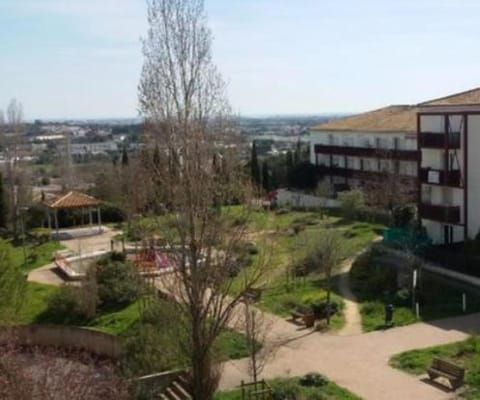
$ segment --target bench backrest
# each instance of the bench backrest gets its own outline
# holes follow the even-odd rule
[[[465,372],[464,368],[463,368],[452,363],[448,361],[437,358],[434,358],[432,362],[432,368],[434,368],[438,370],[454,376],[457,377],[463,377]]]

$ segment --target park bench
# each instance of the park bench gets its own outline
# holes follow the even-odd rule
[[[434,358],[431,365],[427,370],[430,379],[434,380],[439,377],[444,377],[449,381],[452,388],[456,389],[462,385],[464,380],[465,369],[454,364],[448,361],[437,358]]]
[[[295,322],[300,319],[301,319],[306,328],[313,327],[315,321],[315,317],[313,313],[314,312],[309,312],[298,310],[293,310],[289,313],[291,314],[291,319],[294,323]]]

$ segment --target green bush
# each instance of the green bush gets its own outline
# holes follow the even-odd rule
[[[331,301],[329,305],[328,304],[326,300],[318,300],[309,304],[312,311],[315,315],[316,318],[321,319],[326,318],[329,310],[330,317],[338,313],[340,309],[340,305],[338,303]]]
[[[125,260],[125,256],[120,253],[111,253],[111,254],[99,260],[93,269],[97,286],[99,307],[102,311],[118,309],[128,305],[135,301],[139,295],[139,288],[138,281],[134,267],[131,263]]]
[[[309,373],[300,378],[300,383],[302,386],[311,387],[320,387],[324,386],[328,383],[328,379],[324,376],[318,373]]]
[[[38,317],[38,321],[59,324],[82,324],[86,322],[87,318],[82,311],[79,302],[79,288],[65,285],[60,287],[57,291],[55,291],[49,299],[46,311]]]
[[[282,381],[278,382],[273,385],[273,400],[296,400],[300,398],[301,390],[299,386],[296,382],[292,380]]]
[[[338,200],[340,201],[342,214],[345,218],[351,220],[356,218],[358,211],[364,207],[365,203],[364,195],[361,191],[355,190],[340,192],[338,195]]]

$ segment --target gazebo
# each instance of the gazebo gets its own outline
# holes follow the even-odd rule
[[[102,205],[102,201],[86,194],[74,191],[71,191],[65,194],[57,195],[53,198],[48,200],[43,198],[43,202],[46,207],[47,218],[48,222],[48,228],[52,230],[52,215],[53,215],[55,231],[57,236],[59,236],[58,214],[58,210],[63,209],[69,210],[76,209],[81,209],[83,213],[86,209],[88,211],[89,219],[89,223],[93,228],[93,214],[96,209],[98,226],[98,233],[102,233],[101,211],[100,206]]]

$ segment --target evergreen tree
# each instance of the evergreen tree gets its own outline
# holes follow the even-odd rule
[[[123,166],[127,166],[129,164],[129,160],[127,150],[125,146],[123,149],[121,162]]]
[[[269,169],[268,162],[266,161],[264,161],[262,165],[262,185],[265,191],[269,192],[271,189],[270,171]]]
[[[291,176],[294,165],[293,155],[291,151],[289,150],[286,155],[286,170],[287,184],[290,188],[291,184]]]
[[[3,183],[3,176],[0,172],[0,227],[6,227],[7,221],[7,212],[8,212],[6,203],[5,194]]]
[[[260,170],[258,161],[256,145],[256,141],[253,141],[252,147],[251,160],[251,176],[252,180],[256,185],[260,186],[261,184]]]
[[[294,157],[294,165],[297,165],[302,162],[301,145],[301,144],[300,140],[297,140]]]

